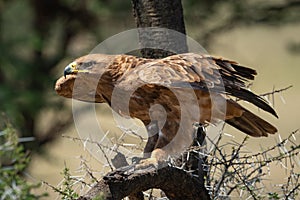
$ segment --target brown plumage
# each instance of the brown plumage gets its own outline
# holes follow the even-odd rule
[[[217,110],[226,122],[232,126],[249,135],[256,137],[265,136],[278,132],[275,127],[246,109],[230,98],[231,96],[251,103],[277,117],[276,113],[265,100],[251,92],[245,87],[245,83],[249,80],[253,80],[256,74],[255,70],[240,65],[236,62],[208,55],[201,55],[190,53],[171,56],[161,59],[146,59],[128,55],[114,55],[92,54],[77,59],[65,69],[65,77],[61,77],[56,83],[55,90],[59,95],[84,101],[107,103],[118,113],[141,119],[146,126],[153,120],[158,120],[162,133],[153,149],[161,149],[172,141],[178,131],[182,119],[181,115],[190,116],[197,116],[193,111],[199,111],[199,118],[191,117],[191,119],[186,121],[184,125],[185,130],[191,131],[192,123],[197,121],[204,124],[212,121],[213,111]],[[186,102],[190,100],[188,96],[191,90],[197,100],[191,103],[191,107],[196,106],[196,107],[182,111],[180,96]],[[212,95],[215,95],[217,99],[223,100],[225,103],[221,105],[217,105],[212,99]],[[158,104],[164,108],[151,111],[151,107]],[[130,99],[127,106],[123,100],[127,98]],[[159,119],[164,113],[167,119]],[[172,148],[166,151],[172,152]],[[160,157],[156,155],[151,157]],[[226,107],[226,111],[222,107]]]

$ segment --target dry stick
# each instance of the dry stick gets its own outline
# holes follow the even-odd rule
[[[294,194],[296,191],[296,190],[300,189],[300,184],[299,184],[291,190],[286,196],[285,194],[286,200],[289,196],[290,198],[290,195]]]
[[[81,178],[71,177],[71,179],[76,181],[84,185],[85,186],[89,186],[87,187],[91,188],[93,184],[86,183],[85,181],[80,179]],[[76,184],[75,182],[74,185]]]
[[[258,156],[264,153],[270,152],[271,151],[275,149],[279,146],[283,145],[286,141],[289,141],[293,143],[290,139],[295,134],[300,130],[298,129],[297,129],[291,133],[287,138],[283,140],[279,143],[278,143],[272,147],[267,149],[264,151],[256,154],[243,157],[244,158],[250,158]]]
[[[298,154],[299,154],[299,152],[293,153],[291,153],[297,150],[297,148],[293,149],[292,149],[287,152],[285,153],[287,154],[280,154],[279,156],[273,157],[267,160],[263,160],[263,164],[262,161],[252,162],[250,163],[256,163],[261,165],[255,168],[254,168],[251,166],[245,170],[252,169],[253,169],[247,176],[244,177],[244,179],[248,180],[252,180],[250,179],[249,178],[262,167],[266,166],[269,163],[276,161],[280,161],[287,158],[290,158]],[[250,164],[248,163],[232,163],[232,167],[233,167],[237,164]],[[257,178],[257,175],[256,177],[253,178]],[[278,145],[275,146],[278,147]],[[290,161],[291,163],[293,162],[291,161]],[[231,188],[234,189],[236,188]],[[231,192],[233,191],[228,191]],[[283,140],[282,142],[284,142]],[[287,156],[284,156],[285,155]]]
[[[99,143],[99,142],[93,140],[87,139],[85,140],[80,138],[64,135],[62,135],[62,137],[70,139],[74,141],[80,141],[84,143],[85,142],[87,142],[93,144],[99,145],[103,148],[113,151],[116,153],[118,153],[118,150],[114,148],[107,146],[104,145]],[[117,144],[119,146],[126,147],[128,147],[121,144]],[[134,148],[137,150],[142,150],[136,147]],[[128,158],[127,156],[126,158]]]
[[[300,146],[296,146],[298,147],[295,147],[295,149],[292,149],[286,152],[287,155],[285,157],[284,154],[274,157],[270,158],[265,158],[268,160],[258,161],[251,161],[251,164],[261,164],[261,162],[265,162],[270,163],[275,161],[276,160],[281,160],[287,158],[288,158],[291,156],[287,154],[292,154],[290,155],[295,156],[300,153],[298,152],[293,153],[295,150],[300,149]],[[217,162],[212,165],[244,165],[245,163],[237,162],[228,163],[226,162],[230,162],[230,160],[228,160],[224,163],[225,162]],[[245,157],[241,157],[240,160],[244,160],[249,159],[248,157],[244,158]],[[259,154],[257,157],[260,156]],[[247,164],[249,164],[250,163],[246,163]],[[254,155],[253,157],[255,157]]]
[[[69,196],[69,194],[53,186],[47,182],[46,181],[42,181],[43,184],[45,184],[56,192],[64,196]]]
[[[299,181],[300,174],[297,174],[296,187],[295,186],[292,190],[291,189],[289,193],[285,195],[286,199],[296,192],[296,190],[300,189],[300,184],[298,184],[298,179]],[[293,170],[294,166],[293,164],[292,171],[290,174],[289,178],[294,174]],[[289,180],[286,185],[286,189],[288,192],[288,186],[290,185],[289,182]]]
[[[231,156],[231,160],[235,160],[237,159],[237,154],[242,150],[240,150],[244,145],[245,144],[241,144],[237,150],[233,152],[233,155]],[[226,162],[224,163],[223,161],[223,165],[230,165],[230,161],[228,164],[228,162],[225,155],[223,154],[221,149],[218,146],[216,150],[217,151],[218,151],[223,159],[225,159]],[[298,148],[288,151],[288,155],[291,156],[297,155],[295,154],[291,154],[293,153],[289,151],[296,151],[297,149]],[[273,162],[274,160],[274,158],[270,158],[265,164],[266,166],[268,162]],[[259,167],[254,169],[250,174],[257,170],[258,169],[262,166],[264,166],[265,165],[260,165]],[[284,158],[281,154],[280,156],[282,157],[277,156],[275,159],[284,159]],[[257,157],[260,156],[265,155],[262,153],[260,154],[258,154]],[[244,160],[247,162],[248,157],[247,156]],[[284,144],[285,142],[285,140],[284,140],[280,143]],[[232,161],[231,164],[231,165],[236,164]],[[239,171],[239,169],[235,168],[235,170]],[[247,181],[247,177],[249,178],[250,177],[248,175],[246,178]],[[253,177],[250,181],[254,179]],[[256,195],[252,193],[251,195]],[[251,188],[247,188],[250,189],[251,191]],[[275,146],[278,147],[278,146],[279,145]],[[285,157],[287,157],[286,154]],[[294,189],[297,190],[297,189],[298,188]],[[241,178],[240,174],[239,175]],[[239,159],[241,159],[240,157]],[[262,176],[261,174],[260,176]],[[257,178],[256,176],[255,178]],[[241,180],[243,180],[242,178]],[[244,182],[245,184],[245,181]]]
[[[248,186],[246,181],[244,180],[245,178],[240,176],[240,175],[234,166],[232,166],[236,173],[247,189],[252,196],[254,200],[257,200],[256,195]]]
[[[214,163],[215,158],[211,160],[211,166],[215,164],[215,171],[218,167],[218,165],[224,166],[229,165],[229,166],[238,165],[245,165],[249,164],[246,160],[255,157],[263,156],[265,159],[264,155],[265,155],[269,152],[283,145],[288,141],[296,145],[291,139],[297,131],[292,132],[287,139],[283,140],[275,146],[268,149],[260,153],[251,156],[247,156],[239,158],[240,160],[244,160],[244,162],[235,163],[234,160],[236,160],[238,153],[240,153],[241,149],[244,145],[244,141],[241,145],[239,145],[238,149],[233,152],[233,155],[231,155],[231,159],[229,160],[226,159],[226,155],[223,154],[221,149],[216,145],[216,148],[214,149],[215,155],[218,151],[224,162],[220,162]],[[260,163],[263,161],[256,161],[253,163],[258,163],[261,165],[254,169],[253,168],[253,166],[245,169],[247,170],[251,168],[252,169],[254,170],[250,172],[246,178],[246,180],[253,180],[257,178],[257,176],[251,179],[247,179],[255,172],[262,167],[275,160],[281,160],[289,157],[290,158],[298,154],[300,152],[292,153],[294,152],[298,149],[300,148],[299,146],[297,146],[292,149],[285,153],[288,153],[286,154],[282,154],[274,158],[270,158],[267,160],[264,159],[265,163],[264,164]],[[287,195],[290,195],[300,187],[296,187]],[[235,170],[239,171],[240,169],[235,168]],[[75,139],[80,140],[82,139],[75,138]],[[219,143],[220,139],[219,139],[217,143]],[[260,177],[264,175],[259,175]],[[236,188],[235,186],[232,190]]]
[[[82,163],[84,165],[85,169],[85,170],[89,175],[92,179],[98,183],[99,182],[95,176],[93,175],[92,171],[86,163],[84,160]]]
[[[273,107],[274,105],[274,101],[275,103],[274,99],[274,95],[275,93],[279,93],[287,90],[291,88],[292,87],[294,86],[291,85],[289,86],[281,89],[275,90],[274,86],[272,92],[269,92],[261,94],[258,96],[264,97],[270,95],[272,95]],[[242,99],[236,99],[236,101],[240,101]]]
[[[253,169],[253,166],[250,166],[249,168],[245,168],[247,169],[245,170],[250,169],[250,168],[254,170],[248,175],[250,176],[260,168],[266,166],[266,165],[275,161],[280,161],[286,158],[287,158],[298,155],[300,153],[298,152],[292,153],[295,151],[299,149],[300,149],[300,144],[299,146],[294,148],[295,149],[290,149],[290,150],[285,153],[287,154],[281,154],[275,157],[270,158],[266,160],[260,161],[251,161],[251,165],[252,164],[260,164],[260,166],[256,168]],[[229,166],[243,165],[250,164],[250,163],[243,163],[239,162],[235,163],[235,162],[226,161],[225,163],[223,162],[214,163],[214,165],[231,165]],[[243,158],[245,157],[241,157],[240,160],[247,160],[248,158],[249,157]],[[254,156],[257,157],[261,155],[259,155]],[[230,163],[227,163],[228,162]]]
[[[227,191],[228,196],[236,189],[239,187],[242,182],[242,180],[238,179],[236,180],[240,182],[238,182],[234,185],[236,186],[230,187],[230,188],[228,192]],[[248,180],[251,181],[258,178],[262,177],[266,175],[266,173],[264,173],[260,175],[251,179]]]
[[[287,184],[285,186],[285,191],[283,192],[287,192],[288,191],[288,187],[289,185],[292,180],[292,175],[291,177],[292,173],[291,172],[287,180]],[[293,164],[292,167],[293,169]],[[283,189],[284,191],[284,186]]]
[[[205,138],[208,139],[215,147],[212,153],[212,154],[214,157],[209,161],[212,161],[207,163],[209,167],[213,166],[213,164],[212,164],[214,160],[216,157],[213,155],[216,155],[217,148],[216,148],[220,142],[222,137],[222,136],[221,134],[216,143],[215,143],[208,137]],[[217,168],[215,167],[211,173],[209,169],[209,175],[210,173],[212,178],[213,177],[214,177]],[[210,177],[208,174],[207,176],[208,180],[207,182],[210,187],[211,183]],[[214,194],[214,187],[212,191]],[[219,160],[218,157],[217,159]]]
[[[110,161],[105,152],[99,143],[97,143],[97,145],[101,151],[105,158],[112,172],[114,170],[110,162]]]
[[[291,86],[288,86],[284,88],[276,90],[274,90],[276,88],[273,88],[273,90],[272,92],[269,92],[261,94],[258,96],[263,96],[272,95],[276,93],[279,93],[286,90],[291,89],[289,88],[293,87],[293,85],[289,85]]]
[[[220,179],[216,187],[213,192],[215,198],[217,196],[217,192],[220,190],[221,186],[225,180],[225,178],[226,178],[228,174],[228,170],[231,165],[232,161],[235,159],[239,152],[242,147],[245,143],[248,138],[249,137],[245,137],[241,144],[240,144],[238,148],[232,156],[230,160],[228,161],[227,161],[226,157],[224,156],[222,152],[219,148],[218,146],[215,146],[216,149],[220,154],[224,162],[223,161],[224,171],[222,175],[221,180]],[[230,162],[228,163],[226,162]]]
[[[257,172],[261,167],[265,166],[269,163],[273,162],[276,160],[281,160],[289,158],[291,159],[293,157],[300,153],[295,151],[300,148],[299,146],[297,146],[292,149],[286,152],[286,154],[280,154],[279,156],[273,157],[267,160],[265,159],[262,160],[266,161],[262,166],[262,161],[257,161],[249,163],[247,161],[250,157],[253,158],[254,156],[247,156],[239,158],[239,162],[237,163],[234,162],[235,159],[227,160],[225,161],[220,161],[216,163],[211,162],[211,166],[214,165],[226,166],[227,165],[231,166],[234,165],[249,165],[254,163],[259,164],[261,165],[256,168],[253,169],[253,168],[253,166],[249,166],[251,167],[245,169],[245,170],[252,169],[254,170],[252,171],[251,171],[249,175],[246,178],[246,180],[250,180],[250,181],[258,178],[264,176],[264,174],[261,174],[251,179],[248,178],[254,174],[252,173]],[[268,152],[281,146],[287,142],[288,141],[296,145],[292,140],[291,142],[291,137],[298,131],[293,131],[287,139],[280,142],[280,143],[273,147],[265,151],[255,155],[256,158],[257,157],[263,156],[264,159],[266,157],[265,156]],[[233,159],[241,150],[240,150],[243,145],[240,145],[238,150],[236,150],[234,154],[232,155]],[[223,159],[224,160],[224,156],[220,148],[218,146],[216,149],[220,154]],[[238,186],[234,186],[236,187],[232,187],[230,193]],[[217,167],[218,166],[215,166],[215,171]],[[238,170],[237,168],[234,169]]]

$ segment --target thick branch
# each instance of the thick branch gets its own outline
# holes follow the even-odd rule
[[[180,169],[173,167],[168,166],[159,169],[151,168],[146,169],[142,170],[132,170],[134,166],[129,166],[122,170],[119,169],[115,171],[108,174],[100,181],[85,195],[79,198],[79,200],[89,200],[102,195],[108,200],[116,200],[121,199],[132,194],[147,190],[151,188],[158,188],[164,191],[167,197],[172,200],[180,199],[193,200],[203,200],[210,199],[207,193],[203,183],[198,179],[193,177],[188,173]]]

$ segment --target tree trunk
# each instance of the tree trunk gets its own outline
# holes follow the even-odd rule
[[[121,199],[127,196],[131,199],[138,200],[143,199],[142,192],[152,188],[157,188],[162,190],[170,200],[176,200],[182,199],[191,200],[206,200],[210,199],[207,191],[204,185],[205,172],[202,171],[203,158],[198,155],[192,153],[188,161],[186,155],[178,162],[186,162],[188,166],[187,169],[193,171],[195,176],[179,168],[167,166],[157,169],[153,168],[142,170],[133,171],[134,165],[120,168],[108,174],[101,180],[86,194],[78,199],[83,200],[89,200],[99,196],[99,194],[103,194],[104,199]],[[133,11],[137,26],[139,28],[139,40],[141,47],[141,53],[144,58],[162,58],[170,55],[188,52],[186,39],[182,5],[180,0],[132,0],[133,7]],[[199,128],[195,142],[196,146],[203,143],[205,135]],[[123,164],[116,166],[125,166],[124,162]]]
[[[188,52],[188,48],[186,42],[185,31],[185,27],[183,17],[183,11],[182,6],[180,0],[132,0],[133,7],[133,11],[136,22],[138,28],[142,28],[139,31],[139,36],[141,47],[142,47],[141,52],[143,57],[150,58],[160,58],[175,54],[183,53]],[[152,26],[152,29],[148,28]]]

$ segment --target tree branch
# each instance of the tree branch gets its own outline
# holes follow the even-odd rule
[[[168,166],[157,169],[150,167],[146,169],[142,170],[133,170],[135,165],[131,165],[116,170],[108,174],[98,183],[85,195],[80,197],[78,200],[89,200],[101,196],[106,197],[103,199],[116,200],[121,199],[132,194],[136,194],[140,191],[145,191],[151,188],[157,188],[163,190],[168,198],[172,200],[180,199],[195,200],[205,200],[210,198],[205,187],[204,188],[204,183],[190,174],[180,169],[174,167]]]

